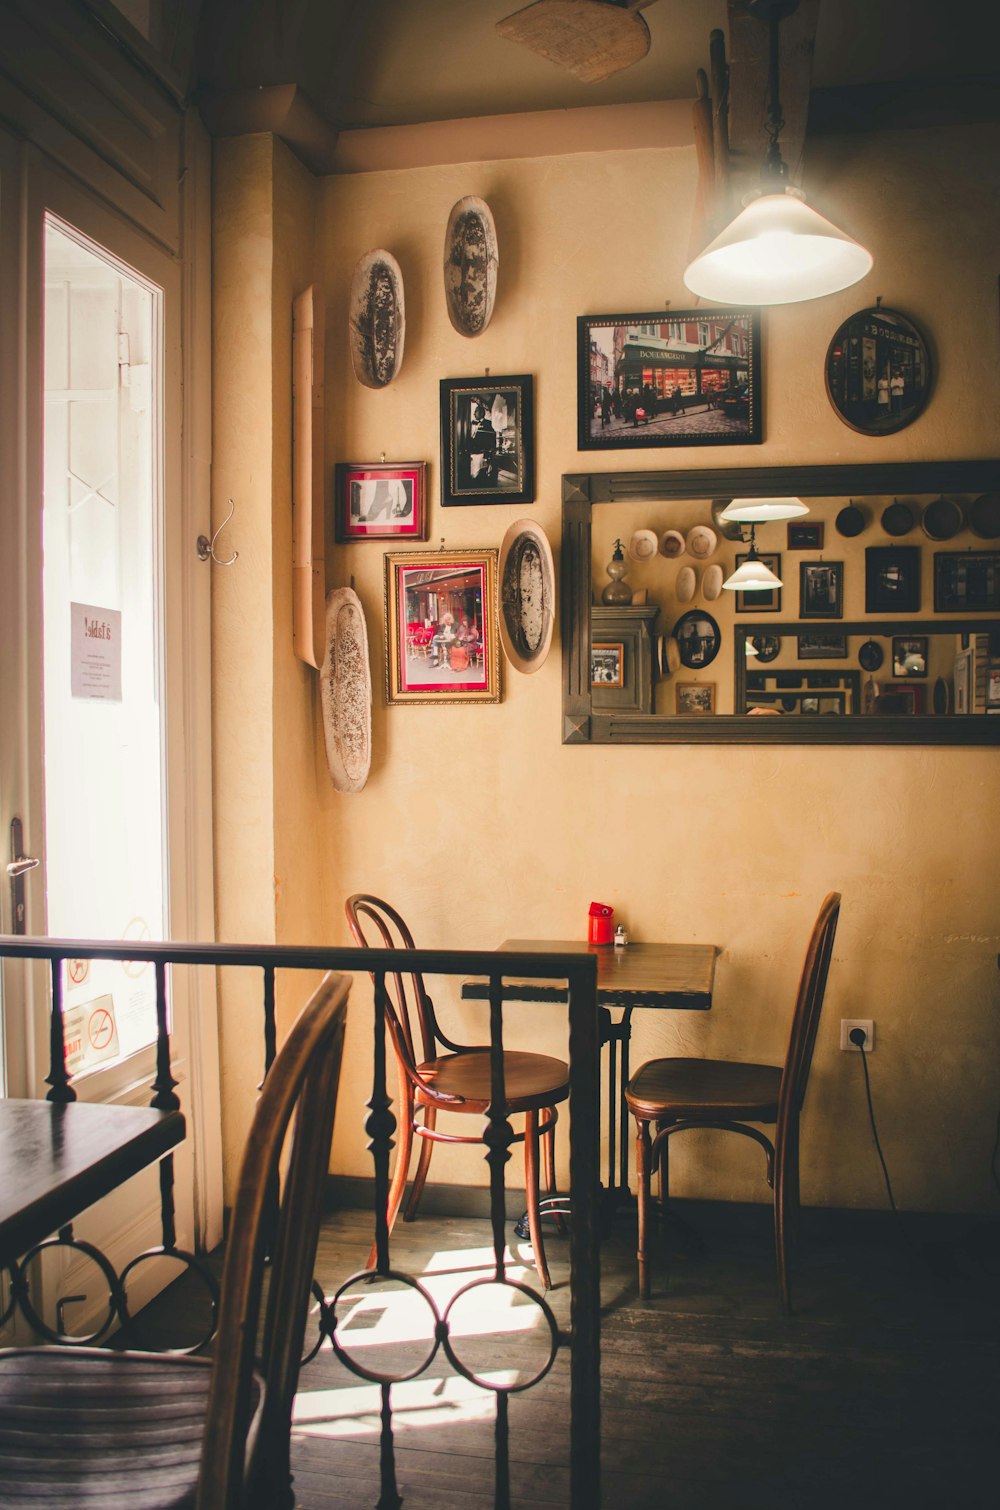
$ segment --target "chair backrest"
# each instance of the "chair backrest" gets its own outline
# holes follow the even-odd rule
[[[420,1059],[425,1061],[436,1057],[438,1041],[447,1042],[438,1030],[432,1002],[425,988],[423,977],[418,971],[405,976],[397,971],[387,975],[387,1020],[396,1053],[403,1062],[412,1081],[420,1081],[415,1071],[418,1058],[415,1033],[419,1029]],[[402,917],[390,904],[371,894],[354,894],[345,901],[345,910],[352,936],[359,946],[367,948],[378,947],[378,939],[385,948],[413,949],[415,945],[409,929]],[[365,935],[364,922],[367,918],[370,924],[369,933],[377,934],[377,939]]]
[[[328,1171],[350,984],[349,976],[327,974],[296,1020],[267,1073],[248,1134],[233,1206],[222,1275],[220,1308],[197,1497],[197,1510],[234,1510],[245,1503],[245,1484],[279,1480],[260,1502],[285,1503],[292,1402],[297,1384],[321,1214],[323,1183]],[[265,1380],[261,1413],[248,1441],[254,1362]],[[270,1278],[263,1318],[261,1308],[264,1268],[270,1255]],[[294,1113],[294,1129],[286,1161],[281,1157]]]
[[[822,903],[810,937],[801,974],[779,1097],[778,1131],[799,1113],[805,1095],[818,1029],[841,904],[841,893],[830,892]]]

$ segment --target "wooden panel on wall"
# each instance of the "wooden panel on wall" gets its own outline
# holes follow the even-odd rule
[[[170,250],[178,249],[178,186],[181,158],[181,109],[164,85],[135,66],[109,35],[68,0],[47,0],[44,7],[21,0],[0,0],[0,30],[4,39],[0,59],[0,112],[13,126],[91,188],[117,206]]]

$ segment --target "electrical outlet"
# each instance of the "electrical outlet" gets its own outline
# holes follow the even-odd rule
[[[840,1046],[841,1050],[860,1052],[860,1047],[851,1041],[849,1036],[852,1030],[859,1028],[865,1031],[866,1037],[864,1047],[865,1052],[871,1052],[874,1048],[874,1024],[873,1020],[851,1019],[842,1019],[840,1026]]]

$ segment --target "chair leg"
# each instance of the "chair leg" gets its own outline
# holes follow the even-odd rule
[[[539,1210],[539,1151],[538,1112],[526,1112],[524,1142],[526,1199],[530,1240],[532,1245],[535,1265],[543,1289],[552,1288],[545,1254]]]
[[[669,1203],[669,1149],[670,1141],[669,1137],[665,1137],[660,1144],[658,1154],[658,1201],[661,1213],[665,1216]],[[661,1121],[657,1123],[657,1132],[669,1124],[665,1121]]]
[[[400,1104],[400,1115],[397,1128],[399,1137],[395,1164],[387,1200],[387,1231],[392,1232],[406,1186],[412,1154],[414,1105],[408,1094],[408,1088],[404,1083],[401,1087]],[[377,1264],[377,1245],[373,1243],[366,1267],[373,1270]]]
[[[648,1123],[637,1117],[636,1154],[638,1234],[637,1239],[637,1255],[640,1299],[649,1298],[649,1283],[647,1253],[648,1223],[651,1168],[651,1146]]]
[[[417,1166],[410,1194],[404,1214],[404,1221],[409,1222],[414,1221],[423,1191],[434,1146],[434,1139],[422,1138]],[[426,1107],[424,1115],[424,1125],[432,1131],[436,1125],[436,1108]]]
[[[789,1257],[798,1223],[799,1203],[799,1179],[797,1134],[788,1131],[776,1153],[774,1191],[775,1248],[778,1287],[782,1308],[787,1313],[792,1310],[789,1275]]]
[[[540,1115],[551,1122],[550,1129],[540,1138],[544,1165],[547,1193],[554,1196],[557,1192],[555,1164],[555,1108],[546,1108]],[[555,1216],[556,1230],[561,1234],[565,1232],[566,1226],[562,1214],[557,1212]]]

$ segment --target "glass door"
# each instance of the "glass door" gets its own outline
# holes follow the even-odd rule
[[[5,489],[0,524],[0,819],[4,836],[18,822],[25,853],[39,863],[22,877],[26,934],[130,940],[212,938],[210,759],[207,717],[210,657],[207,571],[196,557],[183,451],[182,265],[32,148],[12,144],[0,131],[0,477]],[[155,986],[152,966],[71,961],[65,983],[67,1061],[79,1099],[148,1106],[155,1069]],[[174,1155],[177,1244],[182,1248],[211,1247],[221,1236],[221,1186],[217,1039],[212,972],[177,970],[169,982],[172,1070],[186,1119],[187,1138]],[[0,973],[6,1095],[43,1096],[48,1069],[48,972],[9,962]],[[117,1271],[160,1240],[158,1171],[154,1166],[77,1220],[74,1233],[101,1248]],[[49,1318],[57,1313],[76,1336],[99,1322],[108,1291],[101,1274],[71,1249],[54,1251],[35,1280]],[[177,1275],[176,1264],[139,1265],[127,1296],[132,1310]],[[0,931],[15,932],[11,893],[4,889]]]

